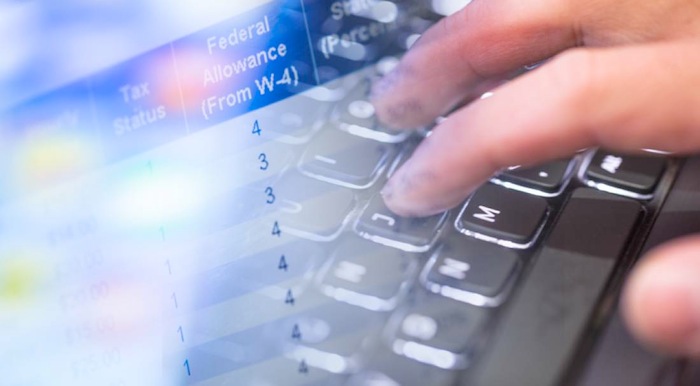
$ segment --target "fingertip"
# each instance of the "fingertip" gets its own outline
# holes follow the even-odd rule
[[[416,194],[421,187],[416,185],[416,183],[411,176],[411,171],[404,166],[392,176],[381,191],[385,204],[390,211],[400,216],[407,217],[422,217],[434,214],[434,209],[430,209],[430,198],[421,198],[420,194]]]
[[[373,83],[370,93],[370,101],[374,106],[376,111],[377,117],[381,123],[391,129],[401,129],[414,128],[426,125],[430,123],[424,108],[425,95],[419,92],[411,91],[410,92],[402,91],[407,79],[411,77],[411,71],[409,66],[404,63],[400,64],[388,74]]]
[[[471,190],[465,189],[455,189],[449,186],[451,180],[446,180],[444,175],[439,173],[429,165],[423,163],[423,157],[413,157],[397,171],[391,177],[382,190],[381,194],[388,209],[401,216],[408,217],[425,217],[442,213],[447,211],[459,204]]]
[[[686,356],[700,356],[700,279],[700,239],[695,238],[677,241],[653,251],[649,255],[635,270],[625,289],[622,305],[626,321],[631,330],[643,343],[667,353]]]
[[[420,99],[409,96],[399,101],[375,99],[371,100],[375,107],[377,116],[380,122],[386,127],[393,130],[408,129],[415,129],[427,126],[431,123],[431,119],[425,118],[423,111],[423,106]]]

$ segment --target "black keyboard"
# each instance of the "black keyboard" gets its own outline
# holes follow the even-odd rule
[[[591,335],[602,304],[618,287],[620,273],[629,267],[672,180],[678,162],[653,154],[632,156],[592,150],[533,167],[515,165],[500,172],[455,209],[426,218],[404,218],[389,211],[379,193],[388,176],[405,161],[431,128],[416,132],[387,130],[376,118],[368,96],[372,81],[388,72],[399,58],[387,55],[363,70],[268,108],[268,126],[282,128],[277,139],[289,157],[289,166],[274,183],[268,196],[272,205],[266,219],[285,252],[279,266],[284,272],[293,260],[295,268],[275,295],[285,316],[235,343],[252,352],[273,349],[282,356],[246,376],[232,377],[240,385],[351,385],[394,386],[455,385],[496,386],[557,385],[569,378],[582,351],[580,340]],[[412,29],[399,36],[415,36],[441,17],[431,9],[417,9],[411,4]],[[196,362],[198,350],[213,351],[213,347],[195,348],[187,355]],[[273,355],[262,353],[247,358],[253,363]],[[218,340],[222,351],[227,339]]]
[[[398,216],[385,206],[380,190],[434,128],[394,131],[379,123],[368,97],[373,82],[389,73],[419,36],[446,15],[468,4],[468,0],[297,0],[272,2],[161,47],[64,88],[18,110],[0,114],[1,135],[18,132],[18,141],[0,143],[5,155],[0,181],[0,311],[0,325],[10,332],[0,337],[0,356],[5,364],[2,385],[46,384],[300,386],[538,386],[576,385],[610,316],[625,275],[638,256],[665,201],[684,160],[648,152],[628,156],[591,148],[541,165],[513,165],[499,172],[452,210],[419,219]],[[227,78],[244,53],[259,51],[247,60],[267,58],[274,47],[278,62]],[[276,91],[247,100],[241,85],[267,79],[277,73]],[[96,167],[64,175],[62,168],[94,153]],[[69,131],[63,139],[62,126],[91,132],[83,150]],[[168,120],[141,126],[140,115],[167,110]],[[137,84],[144,104],[121,99]],[[367,42],[341,44],[338,37],[347,33],[346,39],[364,40],[362,34],[378,34]],[[698,224],[694,213],[680,220]],[[267,40],[268,22],[277,35]],[[690,203],[689,194],[676,202]]]
[[[556,385],[567,376],[571,363],[580,355],[579,340],[588,335],[601,303],[619,282],[613,279],[629,265],[673,177],[677,161],[652,154],[629,156],[594,149],[534,167],[514,166],[502,171],[455,209],[425,218],[403,218],[387,209],[379,192],[390,174],[406,160],[430,128],[419,132],[393,132],[381,127],[367,98],[371,81],[382,73],[375,65],[326,86],[335,98],[318,98],[331,93],[316,90],[279,103],[271,111],[268,127],[285,127],[294,122],[301,129],[276,137],[290,163],[268,190],[269,211],[263,216],[280,242],[285,283],[272,295],[285,316],[256,331],[246,331],[245,341],[220,339],[211,346],[241,345],[251,351],[250,362],[274,356],[270,352],[254,353],[267,350],[281,354],[270,366],[235,380],[252,385],[457,385]],[[214,348],[206,345],[190,349],[189,360],[202,362]],[[396,62],[391,56],[380,63]]]

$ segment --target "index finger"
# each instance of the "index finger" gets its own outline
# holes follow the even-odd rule
[[[424,34],[406,55],[396,69],[373,87],[372,99],[380,119],[391,127],[416,127],[428,124],[463,100],[464,96],[475,92],[483,81],[507,74],[525,65],[540,61],[577,44],[577,34],[573,12],[567,8],[569,1],[543,0],[523,2],[518,0],[474,0],[462,10],[444,19]]]
[[[434,129],[432,135],[423,141],[412,157],[392,177],[382,193],[390,209],[401,215],[427,215],[443,211],[457,204],[495,172],[510,165],[528,165],[569,155],[582,148],[597,146],[628,152],[648,148],[677,152],[700,150],[700,113],[696,106],[700,106],[700,95],[687,85],[700,84],[700,69],[691,64],[700,61],[700,43],[695,40],[675,43],[662,43],[615,49],[585,49],[571,50],[539,68],[497,89],[491,98],[480,100],[458,111]]]

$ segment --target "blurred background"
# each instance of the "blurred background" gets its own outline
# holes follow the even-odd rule
[[[385,45],[358,47],[359,56],[340,51],[319,70],[310,64],[308,42],[298,6],[286,13],[265,5],[273,1],[168,0],[110,1],[106,0],[0,1],[0,370],[2,386],[39,385],[168,385],[238,381],[245,385],[308,384],[328,385],[326,377],[344,376],[350,367],[345,359],[311,348],[290,352],[289,331],[304,330],[306,346],[336,344],[331,321],[345,329],[339,341],[358,342],[367,334],[343,316],[347,305],[309,288],[331,248],[288,234],[273,240],[278,217],[301,223],[310,219],[340,229],[357,210],[353,192],[345,222],[324,221],[329,214],[301,213],[302,221],[270,203],[290,201],[301,194],[314,193],[304,204],[318,199],[325,204],[343,192],[336,186],[307,179],[290,180],[290,164],[304,168],[302,154],[312,139],[344,105],[368,106],[364,93],[370,79],[395,64],[397,57],[381,58],[387,45],[403,51],[435,20],[464,6],[468,0],[377,1],[372,4],[387,14],[353,15],[347,26],[328,19],[328,0],[306,1],[324,20],[311,26],[319,35],[344,31],[355,23],[396,23],[402,5],[422,11],[403,31],[380,38]],[[268,66],[206,88],[201,83],[202,70],[282,43],[288,44],[290,53],[283,65],[299,72],[298,86],[280,88],[267,100],[259,96],[213,118],[194,118],[207,95],[222,95],[280,67]],[[346,149],[335,140],[321,148],[349,154],[373,149],[386,154],[369,184],[378,189],[379,175],[404,153],[396,143],[407,139],[372,126],[355,133],[359,148]],[[273,21],[274,33],[251,44],[216,55],[206,55],[206,38],[262,21],[260,7]],[[292,96],[315,84],[313,76],[328,79],[360,69],[380,59],[380,65],[247,115],[250,109]],[[348,110],[354,122],[374,122],[372,107]],[[380,328],[388,315],[384,312],[371,326]],[[322,370],[308,376],[307,363]],[[315,313],[330,317],[330,322],[311,316]],[[343,60],[347,71],[332,67]]]
[[[0,7],[0,111],[30,97],[50,90],[58,86],[91,74],[104,68],[228,18],[238,13],[269,2],[265,0],[237,1],[195,0],[141,0],[112,1],[68,0],[59,2],[34,0],[2,0]]]

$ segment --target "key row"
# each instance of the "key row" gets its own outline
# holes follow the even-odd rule
[[[405,287],[410,285],[418,256],[389,248],[390,254],[376,250],[384,247],[366,241],[347,238],[335,251],[330,262],[326,264],[318,280],[322,291],[341,302],[315,310],[289,322],[287,328],[277,329],[285,332],[292,331],[286,355],[304,366],[317,367],[337,376],[338,384],[359,385],[369,382],[391,385],[450,384],[456,375],[454,371],[469,368],[488,336],[493,315],[488,309],[454,301],[449,292],[440,292],[441,298],[418,289],[408,292]],[[434,253],[424,273],[434,271],[445,277],[461,280],[471,273],[471,267],[490,267],[498,262],[492,259],[515,251],[469,238],[450,239]],[[560,220],[569,230],[554,233],[547,243],[548,248],[561,248],[563,234],[582,229],[570,218],[580,218],[581,214],[602,213],[609,209],[608,217],[616,219],[623,208],[627,225],[623,228],[630,231],[642,211],[639,203],[583,188],[573,192],[571,204]],[[621,253],[607,241],[597,246],[590,242],[606,235],[608,241],[617,240],[613,245],[622,246],[630,234],[609,234],[612,224],[605,227],[592,226],[578,247],[594,256]],[[402,291],[403,305],[390,315],[349,300],[348,293],[367,292],[366,288],[372,288],[377,298],[390,299],[398,291]],[[479,273],[475,272],[473,278],[503,277],[503,272]],[[465,254],[470,254],[486,260],[471,260],[468,264],[463,258]],[[494,292],[494,285],[484,285],[482,292]],[[397,280],[383,280],[382,275],[388,272]],[[409,284],[387,286],[386,282]],[[349,289],[345,294],[339,291],[340,287]],[[363,277],[368,277],[368,282],[362,283]]]
[[[422,218],[409,218],[397,216],[386,207],[382,197],[376,193],[372,195],[362,208],[358,208],[360,201],[355,191],[336,186],[317,179],[309,178],[295,171],[291,171],[283,176],[275,185],[276,194],[280,197],[279,210],[273,213],[284,230],[299,237],[317,241],[331,241],[337,238],[351,221],[355,213],[359,210],[359,215],[354,219],[352,227],[357,234],[366,239],[401,250],[409,252],[425,252],[433,246],[447,220],[448,213]]]
[[[287,327],[273,330],[282,332],[291,348],[286,350],[293,357],[305,358],[310,366],[316,366],[332,372],[351,373],[366,366],[364,354],[376,351],[377,346],[389,349],[394,354],[442,369],[464,368],[468,366],[475,349],[476,338],[485,327],[490,314],[487,309],[457,302],[445,296],[434,295],[414,286],[420,258],[415,255],[388,248],[349,236],[338,247],[320,270],[315,280],[315,287],[323,294],[339,302],[325,303],[319,308],[290,319]],[[486,281],[481,279],[484,288],[495,288]],[[285,334],[293,330],[291,337]],[[303,296],[316,296],[312,293]],[[317,360],[308,361],[315,356]]]
[[[390,71],[397,61],[395,57],[387,57],[370,70],[364,70],[317,87],[256,112],[259,119],[266,122],[268,127],[275,132],[274,138],[280,142],[296,145],[308,143],[320,131],[330,126],[359,137],[391,144],[401,143],[413,135],[407,130],[393,131],[380,124],[376,116],[374,107],[369,100],[372,79],[375,75]]]
[[[306,177],[294,170],[286,174],[275,185],[281,201],[281,224],[297,235],[317,241],[329,241],[335,239],[349,223],[360,202],[353,190],[361,186],[373,186],[395,158],[396,149],[372,141],[373,146],[365,146],[364,139],[350,136],[343,139],[351,149],[363,148],[369,150],[357,159],[357,153],[340,151],[333,158],[324,159],[315,151],[305,153],[300,168]],[[527,249],[534,245],[551,212],[548,201],[544,197],[488,183],[482,186],[466,201],[454,223],[455,228],[462,234],[513,249]],[[374,194],[364,205],[352,225],[354,231],[365,239],[410,252],[424,252],[430,250],[438,238],[449,216],[448,212],[421,218],[407,218],[395,215],[385,205],[380,194]],[[591,159],[591,164],[583,173],[585,182],[601,190],[621,186],[630,187],[634,177],[636,185],[655,186],[663,173],[666,161],[661,157],[624,157],[616,173],[609,171],[603,174],[596,161],[616,156],[598,151]],[[340,131],[326,131],[317,147],[333,146],[339,138],[348,135]],[[561,172],[572,167],[557,167]],[[533,175],[522,171],[519,176]],[[317,149],[313,144],[311,150]]]
[[[640,155],[625,155],[602,150],[598,150],[586,159],[580,169],[579,178],[588,186],[611,193],[633,198],[646,200],[653,197],[653,192],[665,172],[667,162],[665,158],[657,154],[647,153]],[[547,163],[527,168],[519,166],[510,167],[503,171],[499,175],[492,179],[493,183],[512,189],[544,197],[554,197],[563,192],[574,171],[575,163],[570,160],[556,160]]]

